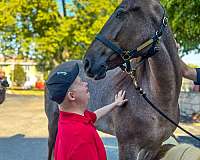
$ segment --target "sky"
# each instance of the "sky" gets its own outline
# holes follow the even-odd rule
[[[59,8],[59,12],[62,14],[63,14],[62,1],[63,0],[57,0],[57,3]],[[72,0],[65,0],[66,4],[71,4],[72,2]]]
[[[190,53],[190,54],[183,57],[182,60],[187,64],[195,64],[199,66],[200,66],[200,53],[198,54]]]

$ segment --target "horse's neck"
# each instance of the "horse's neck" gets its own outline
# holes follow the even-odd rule
[[[180,69],[178,55],[177,56],[175,45],[174,46],[172,37],[166,37],[166,44],[162,43],[160,45],[160,51],[146,61],[144,65],[139,69],[138,70],[138,80],[141,86],[147,88],[147,92],[149,92],[155,96],[153,97],[160,97],[162,99],[166,100],[170,100],[174,96],[175,99],[177,99],[179,94],[181,82]]]
[[[168,105],[168,103],[177,103],[178,96],[180,90],[181,80],[178,57],[175,46],[173,48],[172,46],[161,43],[161,48],[160,52],[145,61],[142,65],[137,68],[137,79],[140,87],[144,89],[144,90],[150,98],[153,97],[154,99],[158,99],[160,103]],[[122,71],[118,69],[113,77],[114,81],[114,85],[117,90],[121,88],[133,89],[133,88],[129,86],[133,86],[133,83],[129,75]]]

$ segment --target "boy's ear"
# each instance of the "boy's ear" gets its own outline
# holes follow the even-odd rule
[[[67,96],[70,101],[74,101],[75,99],[75,94],[73,92],[69,92],[68,91]]]

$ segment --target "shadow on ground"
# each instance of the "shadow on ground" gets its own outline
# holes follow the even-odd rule
[[[17,134],[17,135],[10,137],[1,137],[0,140],[0,160],[46,160],[47,158],[47,138],[27,138],[22,134]],[[108,160],[117,160],[118,158],[118,150],[116,138],[112,137],[108,137],[110,138],[103,138],[103,139],[106,149],[108,157]]]
[[[27,138],[22,134],[17,134],[17,135],[10,137],[6,138],[0,138],[0,160],[46,160],[47,158],[47,138]],[[118,160],[118,151],[117,142],[115,137],[102,137],[103,141],[106,148],[106,149],[108,160]],[[195,142],[193,138],[185,136],[181,136],[177,138],[181,143],[185,143],[194,144],[195,146],[200,147],[200,143]]]
[[[25,138],[23,134],[17,134],[17,135],[7,138],[0,138],[0,160],[46,160],[47,158],[47,138]]]

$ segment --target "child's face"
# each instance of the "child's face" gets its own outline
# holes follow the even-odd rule
[[[72,88],[74,89],[72,89],[75,93],[75,97],[78,103],[85,105],[87,105],[90,97],[90,94],[88,88],[88,83],[81,80],[81,79],[78,75],[74,82]]]

